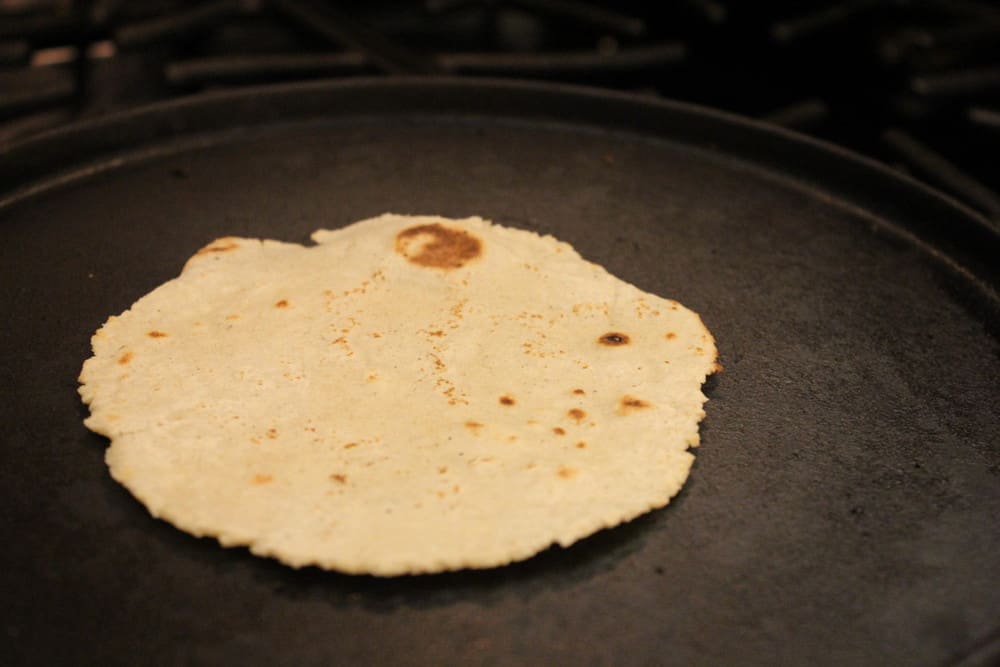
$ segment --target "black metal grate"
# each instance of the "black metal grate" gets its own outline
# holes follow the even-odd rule
[[[682,99],[758,117],[850,147],[920,177],[1000,221],[1000,167],[992,155],[1000,148],[1000,5],[972,0],[861,0],[829,2],[686,0],[664,3],[563,0],[435,0],[377,3],[294,0],[126,1],[0,0],[0,145],[79,117],[213,88],[302,79],[380,74],[488,75],[575,82]]]

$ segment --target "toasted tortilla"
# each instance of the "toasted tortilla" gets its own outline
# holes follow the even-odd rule
[[[576,540],[668,504],[689,475],[705,400],[700,386],[717,367],[715,342],[697,314],[672,300],[644,292],[585,260],[566,242],[474,218],[385,215],[336,230],[316,231],[313,246],[228,236],[209,243],[189,260],[180,274],[105,323],[92,339],[94,355],[82,366],[80,395],[91,411],[85,426],[111,439],[106,458],[110,473],[156,516],[195,536],[214,536],[223,546],[241,546],[291,565],[387,576],[500,566]]]

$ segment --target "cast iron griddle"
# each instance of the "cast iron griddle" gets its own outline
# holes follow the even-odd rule
[[[383,79],[311,84],[217,94],[152,107],[55,132],[0,154],[0,261],[5,314],[0,488],[5,545],[0,550],[0,664],[84,662],[107,664],[980,664],[996,659],[1000,605],[1000,439],[998,435],[998,235],[987,223],[928,190],[871,163],[789,134],[703,109],[573,88],[492,82]],[[290,568],[191,537],[152,517],[105,472],[105,440],[85,430],[75,380],[94,329],[177,272],[187,257],[215,236],[236,235],[303,241],[314,228],[335,227],[386,211],[484,217],[562,238],[620,277],[699,311],[717,339],[726,371],[710,381],[702,447],[685,490],[665,510],[517,565],[494,570],[385,580]]]

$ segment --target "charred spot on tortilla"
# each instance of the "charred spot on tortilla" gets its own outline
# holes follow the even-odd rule
[[[218,239],[202,248],[195,254],[199,255],[213,253],[219,253],[228,252],[239,248],[239,244],[235,242],[236,239],[229,237]]]
[[[602,335],[598,340],[600,344],[608,346],[620,346],[629,344],[630,338],[627,334],[618,332],[609,332]]]
[[[481,240],[463,229],[447,227],[439,223],[428,223],[409,227],[397,233],[395,244],[396,251],[412,263],[427,267],[450,269],[460,268],[470,261],[480,256],[482,252]]]
[[[651,404],[647,401],[626,394],[619,399],[617,412],[620,414],[630,414],[636,411],[651,407]]]

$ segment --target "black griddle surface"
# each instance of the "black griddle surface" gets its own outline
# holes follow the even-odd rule
[[[0,155],[7,194],[0,202],[0,298],[5,308],[0,503],[5,542],[0,552],[0,663],[205,664],[981,664],[995,658],[1000,602],[1000,461],[995,233],[984,222],[912,182],[803,139],[695,108],[564,88],[483,82],[381,81],[302,85],[208,96],[59,132]],[[94,329],[157,285],[177,275],[186,258],[212,238],[231,234],[303,242],[316,228],[335,227],[388,211],[483,217],[556,236],[627,281],[698,311],[718,341],[725,372],[711,379],[697,462],[684,491],[664,510],[514,566],[479,572],[384,579],[293,569],[183,533],[154,518],[108,475],[102,459],[106,441],[83,428],[76,379]]]

